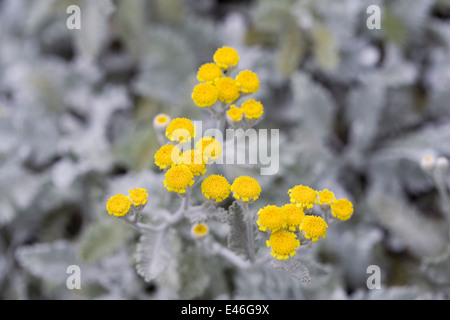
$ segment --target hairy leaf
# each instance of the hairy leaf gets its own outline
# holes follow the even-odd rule
[[[136,264],[136,269],[139,275],[143,277],[146,282],[148,282],[158,277],[165,269],[172,257],[172,246],[173,234],[169,231],[162,231],[160,232],[149,232],[143,233],[140,237],[135,254]]]
[[[272,267],[276,269],[282,270],[288,273],[294,278],[302,282],[307,282],[311,280],[309,271],[307,267],[305,265],[298,261],[291,259],[287,259],[289,260],[273,260],[271,263]]]

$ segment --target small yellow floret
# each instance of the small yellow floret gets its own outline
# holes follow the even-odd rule
[[[106,208],[109,214],[117,217],[121,217],[127,214],[130,210],[132,203],[132,201],[126,196],[121,194],[117,194],[108,199],[107,203]]]
[[[236,67],[239,61],[239,56],[237,51],[233,48],[225,46],[222,47],[218,49],[217,49],[213,57],[214,62],[220,67],[224,69],[232,68]]]
[[[228,103],[230,103],[236,100],[240,95],[240,88],[238,84],[237,84],[235,80],[229,77],[224,77],[220,78],[215,81],[215,85],[218,91],[218,99],[223,102]]]
[[[254,201],[259,198],[259,196],[262,190],[258,182],[254,178],[247,176],[241,176],[236,178],[233,183],[230,190],[234,192],[233,196],[237,199],[245,202]]]
[[[166,129],[165,136],[170,140],[178,143],[182,143],[189,142],[193,138],[194,138],[196,133],[196,129],[192,121],[186,118],[176,118],[171,121]]]
[[[250,99],[241,104],[241,108],[244,114],[247,119],[256,119],[260,118],[263,114],[264,113],[264,109],[262,103],[253,99]]]
[[[165,178],[164,182],[164,186],[168,191],[172,192],[176,192],[181,194],[186,193],[186,189],[194,184],[194,176],[190,169],[184,165],[174,165],[168,170],[164,176]]]
[[[301,207],[308,209],[312,208],[316,202],[317,195],[317,191],[307,186],[299,185],[298,185],[288,190],[288,192],[290,199],[291,202],[296,204]]]
[[[256,73],[253,72],[249,70],[245,70],[240,72],[239,73],[236,77],[236,81],[240,87],[241,91],[244,93],[252,93],[256,92],[259,88],[259,79]]]
[[[217,79],[223,76],[222,71],[222,69],[214,63],[208,63],[201,65],[197,73],[197,77],[198,81],[203,82],[213,82]]]
[[[213,84],[209,83],[200,83],[195,86],[191,95],[191,97],[195,104],[199,107],[209,107],[213,105],[217,100],[219,96],[218,95],[218,89]]]
[[[257,214],[259,218],[256,222],[259,226],[259,230],[264,231],[268,229],[272,232],[278,231],[279,229],[286,228],[287,224],[286,218],[286,214],[282,211],[280,207],[273,205],[268,205],[259,210]]]
[[[129,197],[132,202],[133,202],[133,206],[137,207],[138,206],[143,206],[147,203],[148,193],[147,195],[147,190],[143,188],[135,188],[131,190],[129,190]]]
[[[169,167],[175,163],[180,156],[181,152],[176,146],[169,144],[160,147],[160,149],[156,152],[154,157],[155,161],[155,164],[161,169],[165,169]]]
[[[235,106],[236,105],[231,105],[229,110],[226,111],[228,121],[233,122],[238,122],[242,120],[243,116],[243,111],[242,109]]]
[[[347,199],[337,199],[339,200],[335,200],[333,204],[331,204],[331,212],[334,217],[340,220],[344,221],[349,219],[352,215],[354,210],[353,208],[353,204]]]
[[[206,163],[203,158],[202,153],[195,150],[189,150],[182,153],[181,156],[177,162],[177,164],[182,164],[189,168],[194,176],[204,175],[203,174],[207,171],[206,167]]]
[[[310,239],[314,242],[318,240],[320,236],[321,237],[325,238],[328,226],[324,219],[318,216],[309,215],[305,216],[300,227],[300,229],[303,233],[305,237],[305,238]]]
[[[286,230],[282,229],[271,234],[270,239],[266,241],[266,245],[272,247],[271,255],[279,260],[286,260],[292,257],[296,254],[296,250],[300,247],[300,242],[295,234]]]
[[[201,153],[206,163],[207,163],[211,160],[213,160],[217,159],[221,156],[222,152],[222,146],[220,142],[216,139],[212,137],[208,136],[205,136],[200,139],[196,142],[195,148],[197,151]]]
[[[325,189],[323,190],[318,192],[318,198],[317,200],[318,204],[323,205],[328,205],[332,204],[335,198],[333,192],[328,190],[329,189]]]
[[[285,204],[285,205],[281,207],[281,211],[286,215],[287,228],[292,231],[295,231],[301,224],[305,216],[304,212],[302,207],[298,207],[297,205],[291,203],[289,204]]]
[[[191,234],[194,238],[199,239],[203,238],[209,233],[209,229],[206,224],[202,223],[198,223],[198,224],[193,225],[191,229]]]
[[[157,115],[156,115],[153,120],[153,125],[156,130],[161,131],[165,130],[170,121],[170,117],[167,114],[161,113]]]
[[[203,195],[208,199],[216,202],[220,202],[227,198],[231,191],[231,187],[227,179],[220,175],[210,175],[202,181],[201,190]]]

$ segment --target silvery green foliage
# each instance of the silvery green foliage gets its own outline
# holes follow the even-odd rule
[[[448,174],[438,179],[448,184],[439,186],[419,165],[425,155],[450,158],[450,34],[448,1],[430,0],[378,0],[369,2],[382,9],[382,29],[370,31],[366,26],[368,3],[358,0],[266,0],[233,2],[181,0],[126,1],[54,0],[0,0],[0,235],[0,299],[237,299],[448,299],[450,293],[449,214],[442,191],[450,184]],[[266,204],[282,205],[290,201],[286,191],[297,183],[334,191],[336,197],[350,199],[356,212],[348,222],[330,225],[326,239],[301,247],[295,256],[287,261],[270,260],[258,269],[239,268],[216,254],[209,244],[193,240],[189,233],[191,225],[201,222],[208,224],[211,238],[243,259],[247,259],[245,216],[238,204],[229,199],[218,205],[206,203],[200,194],[192,195],[197,209],[189,212],[171,231],[141,233],[106,213],[106,200],[115,193],[125,193],[133,187],[146,187],[150,196],[142,220],[156,225],[177,209],[178,199],[163,189],[161,172],[153,165],[153,156],[160,143],[151,123],[154,116],[160,112],[205,121],[209,115],[194,105],[190,97],[198,66],[209,61],[216,48],[226,44],[238,49],[241,65],[258,73],[261,86],[255,97],[264,103],[265,113],[257,128],[280,129],[280,168],[275,176],[258,176],[258,166],[225,165],[217,171],[231,178],[244,174],[256,176],[263,190],[260,199],[249,207],[254,213]],[[82,271],[82,290],[69,290],[66,285],[68,265],[79,265]],[[79,5],[82,15],[82,30],[69,30],[66,26],[68,5]],[[381,267],[381,289],[369,290],[366,285],[368,265]],[[266,234],[256,230],[257,260],[269,252]]]

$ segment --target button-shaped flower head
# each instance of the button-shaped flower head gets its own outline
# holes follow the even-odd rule
[[[208,63],[201,65],[197,73],[197,77],[198,81],[203,82],[213,82],[217,79],[223,76],[222,70],[219,66],[214,63]]]
[[[176,118],[171,121],[166,129],[165,136],[170,140],[179,143],[183,143],[188,142],[195,137],[196,129],[192,121],[186,118]]]
[[[176,192],[181,194],[186,193],[186,189],[193,185],[195,181],[194,180],[194,176],[190,169],[184,165],[174,165],[168,170],[164,176],[165,178],[164,182],[164,186],[168,191],[172,192]]]
[[[220,202],[227,198],[231,191],[231,187],[227,179],[220,175],[210,175],[202,181],[201,190],[203,195],[209,200],[216,202]]]
[[[207,163],[211,160],[213,160],[217,159],[221,156],[222,152],[222,146],[220,142],[216,139],[212,137],[208,136],[205,136],[200,139],[196,142],[195,148],[197,151],[201,153],[206,163]]]
[[[331,205],[333,202],[335,198],[334,193],[331,191],[327,189],[325,189],[318,192],[318,194],[317,203],[321,205]]]
[[[181,154],[181,156],[177,162],[177,164],[182,164],[189,168],[194,176],[197,176],[205,174],[207,170],[206,167],[206,163],[203,158],[202,153],[199,152],[195,150],[187,150]]]
[[[244,114],[245,118],[250,119],[258,119],[263,115],[264,111],[264,109],[262,103],[253,99],[250,99],[241,104],[241,108]]]
[[[236,100],[240,95],[240,88],[236,81],[233,79],[229,77],[223,77],[221,78],[220,78],[215,81],[215,85],[218,91],[218,99],[223,102],[228,103],[230,103]]]
[[[108,199],[107,203],[106,208],[109,214],[117,217],[121,217],[126,215],[130,210],[132,203],[132,201],[126,196],[121,194],[117,194]]]
[[[129,198],[132,202],[134,207],[145,206],[148,197],[147,190],[143,188],[134,188],[129,190]]]
[[[286,204],[281,207],[281,209],[282,213],[286,216],[286,220],[287,228],[292,231],[298,230],[296,229],[300,227],[300,226],[305,216],[304,212],[302,207],[298,207],[297,205],[290,203],[291,204]]]
[[[170,118],[167,114],[161,113],[157,115],[156,115],[153,120],[153,127],[158,131],[164,131],[167,127],[170,122]]]
[[[352,203],[347,199],[337,199],[339,200],[335,200],[333,204],[331,204],[331,212],[334,217],[342,221],[348,220],[352,215],[354,210],[353,207]]]
[[[261,188],[258,182],[254,178],[247,176],[240,176],[234,180],[231,186],[231,191],[233,192],[233,196],[237,199],[246,202],[254,201],[259,198],[261,192]]]
[[[275,232],[271,234],[270,238],[266,242],[267,246],[272,248],[271,255],[279,260],[286,260],[295,255],[297,250],[300,245],[300,242],[295,234],[291,232],[284,229]]]
[[[209,234],[209,229],[207,225],[203,223],[199,223],[194,225],[193,225],[191,229],[191,236],[195,239],[201,239],[205,237]]]
[[[269,229],[272,233],[286,227],[287,226],[286,215],[281,209],[280,207],[273,205],[268,205],[259,210],[257,214],[259,219],[255,222],[259,225],[259,230],[263,231],[267,231]]]
[[[291,202],[299,206],[308,209],[314,208],[313,207],[316,202],[317,195],[317,191],[307,186],[299,185],[296,186],[288,190],[289,197]]]
[[[230,105],[230,110],[229,108],[226,112],[227,119],[229,123],[235,123],[241,121],[243,117],[243,111],[241,108],[237,107],[234,105]]]
[[[210,83],[200,83],[194,87],[191,97],[195,104],[199,107],[211,107],[217,100],[219,96],[218,95],[219,93],[217,87]]]
[[[259,88],[259,79],[256,73],[253,72],[249,70],[242,70],[236,77],[236,81],[240,87],[241,91],[244,93],[252,93],[256,92]]]
[[[234,48],[226,46],[224,46],[216,50],[213,57],[214,62],[220,67],[224,69],[227,69],[236,67],[239,61],[239,57],[238,53]]]
[[[328,229],[328,225],[322,217],[311,215],[306,215],[304,218],[300,227],[300,229],[306,239],[310,239],[314,242],[318,240],[321,237],[325,238],[326,234],[326,230]]]
[[[155,164],[161,169],[165,169],[171,166],[175,163],[180,156],[181,152],[179,148],[173,145],[169,144],[168,144],[160,147],[160,148],[155,154],[154,158],[155,160]]]

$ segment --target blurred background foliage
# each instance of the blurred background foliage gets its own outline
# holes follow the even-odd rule
[[[441,0],[377,0],[150,0],[38,0],[0,0],[0,299],[93,299],[241,298],[284,299],[448,299],[450,292],[449,228],[445,204],[432,179],[420,168],[420,160],[427,155],[449,157],[450,149],[450,0]],[[310,269],[311,281],[298,284],[282,271],[253,273],[218,262],[202,264],[197,252],[178,250],[180,264],[169,270],[177,277],[166,275],[148,283],[135,271],[133,257],[138,239],[136,231],[109,217],[104,207],[109,196],[138,186],[149,189],[149,208],[156,207],[158,198],[163,197],[162,176],[152,161],[159,144],[151,122],[158,112],[200,120],[210,116],[192,103],[190,96],[199,65],[211,61],[214,51],[223,44],[238,49],[241,68],[251,69],[259,75],[262,86],[255,96],[266,108],[260,128],[280,128],[280,171],[274,176],[259,176],[258,168],[231,166],[229,174],[251,173],[262,184],[262,198],[251,207],[255,210],[268,203],[282,205],[287,199],[286,191],[296,183],[333,190],[337,197],[348,197],[356,206],[353,218],[330,229],[325,240],[297,255]],[[66,268],[75,263],[82,269],[82,290],[68,290]],[[382,290],[367,290],[367,266],[375,264],[381,267]],[[81,8],[81,30],[67,29],[67,7],[74,4]],[[381,7],[381,29],[369,30],[366,25],[368,5]]]

